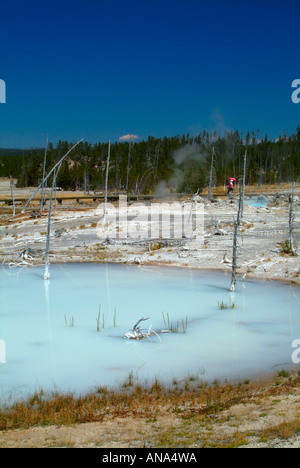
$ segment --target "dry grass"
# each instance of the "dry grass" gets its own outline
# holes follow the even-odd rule
[[[149,386],[136,383],[131,373],[119,390],[111,390],[105,387],[100,387],[92,394],[75,398],[72,394],[62,395],[58,394],[46,395],[42,392],[36,393],[26,401],[16,403],[8,408],[2,408],[0,414],[1,446],[17,446],[24,445],[24,440],[29,436],[27,446],[47,446],[50,438],[56,446],[86,446],[86,444],[105,447],[119,446],[154,447],[204,447],[231,448],[243,446],[254,439],[261,442],[275,438],[289,438],[300,430],[299,408],[298,407],[300,376],[280,372],[272,381],[253,383],[247,381],[237,384],[215,382],[209,385],[193,376],[179,382],[175,379],[170,387],[166,387],[156,380]],[[294,410],[290,406],[291,401],[296,402]],[[289,407],[289,417],[287,414],[285,405]]]
[[[31,397],[26,400],[19,401],[10,406],[0,408],[0,430],[5,430],[19,428],[26,428],[37,425],[82,423],[96,421],[102,421],[106,415],[113,417],[125,417],[130,414],[139,417],[153,417],[154,411],[163,409],[169,413],[180,414],[182,419],[187,420],[204,416],[217,414],[234,405],[245,402],[256,393],[266,388],[259,384],[252,383],[248,380],[236,385],[229,383],[222,384],[217,381],[210,385],[194,376],[188,377],[180,383],[174,380],[172,386],[167,387],[160,383],[157,379],[149,386],[134,382],[134,377],[130,374],[118,390],[112,390],[105,387],[98,387],[94,393],[83,396],[76,397],[72,394],[46,394],[42,391],[34,393]],[[293,378],[287,373],[287,375],[278,374],[268,389],[268,394],[273,395],[280,394],[282,389],[293,388],[300,385],[300,376]]]
[[[132,377],[128,377],[119,391],[100,388],[95,393],[84,396],[76,397],[71,394],[63,395],[59,394],[47,395],[42,391],[34,394],[28,400],[17,402],[10,407],[0,410],[0,430],[27,428],[38,425],[53,425],[71,424],[101,421],[107,416],[115,418],[133,415],[137,418],[141,417],[152,418],[154,413],[162,408],[169,413],[180,414],[183,419],[187,420],[191,418],[204,416],[208,414],[215,414],[234,403],[248,397],[250,389],[249,385],[234,386],[230,384],[220,385],[216,382],[212,387],[189,378],[180,386],[176,384],[170,388],[165,387],[156,380],[149,387],[134,383]]]
[[[292,421],[286,422],[281,423],[272,427],[270,427],[262,431],[261,437],[261,441],[265,441],[271,438],[277,438],[286,439],[291,437],[296,433],[300,431],[300,423],[299,418]]]

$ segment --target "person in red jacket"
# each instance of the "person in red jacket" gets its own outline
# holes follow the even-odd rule
[[[228,190],[227,195],[231,194],[233,191],[233,179],[229,179],[228,188]]]

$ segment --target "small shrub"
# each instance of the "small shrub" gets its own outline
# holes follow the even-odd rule
[[[130,372],[127,378],[122,385],[122,389],[123,388],[133,387],[134,385],[134,377],[132,372]]]
[[[286,255],[291,255],[292,253],[290,242],[289,240],[285,240],[284,242],[281,242],[277,245],[281,248],[280,253]]]
[[[279,372],[278,370],[278,374],[277,372],[278,377],[285,377],[285,378],[289,377],[289,372],[283,369],[282,368]]]
[[[161,244],[157,242],[155,243],[153,243],[150,248],[152,252],[153,251],[158,250],[161,248]]]

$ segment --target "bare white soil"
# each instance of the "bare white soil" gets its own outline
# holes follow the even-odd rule
[[[150,205],[133,203],[126,208],[119,209],[118,203],[108,206],[104,225],[103,221],[103,205],[96,206],[86,205],[79,208],[66,209],[62,206],[53,209],[51,221],[50,254],[50,263],[65,262],[108,262],[169,265],[182,267],[231,270],[234,224],[237,215],[238,201],[236,196],[233,200],[219,199],[213,203],[198,198],[192,205],[190,200],[159,204],[151,211]],[[288,280],[299,284],[300,272],[299,257],[282,253],[281,244],[289,239],[289,213],[288,194],[282,194],[272,198],[268,206],[258,208],[245,204],[243,222],[239,228],[238,247],[238,271],[241,279],[254,276],[258,278]],[[1,216],[0,239],[1,245],[0,260],[11,263],[43,264],[46,241],[48,218],[47,208],[40,218],[30,208],[24,215],[18,214],[13,218],[10,212]],[[173,234],[180,221],[180,212],[190,213],[196,227],[193,233],[186,238],[180,238],[177,231]],[[298,196],[294,205],[295,215],[293,236],[296,243],[300,241],[300,209]],[[159,225],[149,218],[151,213],[156,221],[160,219]],[[195,223],[196,212],[200,221]],[[116,215],[122,218],[115,222]]]
[[[102,222],[103,206],[82,205],[68,209],[62,205],[54,208],[51,222],[50,263],[77,262],[112,262],[137,264],[141,266],[149,264],[197,268],[231,270],[234,225],[238,208],[238,200],[219,199],[212,203],[198,198],[190,205],[192,213],[204,206],[203,226],[199,225],[196,230],[198,242],[193,238],[147,237],[151,224],[148,217],[149,207],[132,205],[126,213],[135,233],[140,232],[140,236],[127,237],[123,235],[125,226],[119,223],[116,231],[113,206],[108,207],[105,229]],[[270,198],[268,206],[260,209],[245,204],[243,222],[239,229],[238,252],[238,280],[253,277],[264,279],[282,280],[300,284],[300,266],[299,257],[283,253],[281,244],[289,238],[289,213],[288,194],[279,194]],[[0,433],[0,447],[46,446],[99,447],[141,447],[146,440],[150,440],[153,433],[179,427],[181,423],[175,415],[162,415],[153,423],[132,418],[79,425],[72,427],[51,427],[12,431]],[[24,216],[19,213],[13,218],[11,207],[2,207],[0,234],[0,260],[10,267],[19,266],[43,265],[46,241],[48,217],[47,208],[41,217],[35,217],[31,208]],[[260,432],[264,425],[270,427],[299,416],[300,401],[299,388],[295,388],[291,394],[283,395],[277,400],[270,397],[234,407],[224,413],[207,429],[198,428],[199,438],[213,434],[231,435],[237,430],[242,434]],[[300,439],[298,435],[286,439],[273,439],[263,443],[255,436],[248,438],[248,447],[299,447]],[[299,200],[296,196],[293,239],[300,243],[299,215],[300,211]],[[173,208],[166,205],[159,208],[167,220]],[[188,199],[180,202],[181,206],[193,202]]]

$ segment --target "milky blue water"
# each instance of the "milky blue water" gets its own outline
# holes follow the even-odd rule
[[[249,205],[256,207],[265,207],[268,205],[268,201],[265,197],[261,196],[259,197],[252,197],[248,198],[245,202],[248,206]]]
[[[76,394],[90,392],[98,386],[120,386],[130,374],[141,382],[157,379],[165,383],[171,383],[173,378],[180,379],[193,375],[205,380],[251,378],[263,373],[273,373],[274,369],[293,368],[291,342],[300,337],[300,288],[276,282],[252,281],[238,283],[236,294],[229,293],[230,275],[218,272],[183,269],[129,266],[109,264],[50,265],[51,281],[43,281],[44,269],[39,267],[20,270],[0,270],[0,338],[6,349],[5,363],[0,363],[0,400],[21,398],[41,388],[46,391],[71,391]],[[150,318],[142,324],[157,331],[165,328],[162,312],[172,325],[187,318],[186,332],[163,334],[139,341],[128,340],[123,337],[141,317]],[[229,304],[233,299],[237,305],[235,309],[220,310],[217,302]],[[99,306],[101,304],[100,331],[96,331]]]

